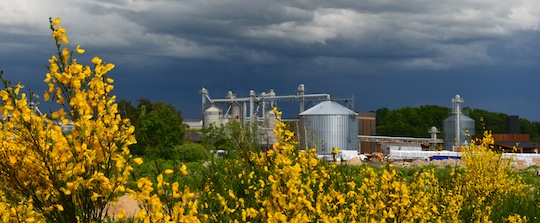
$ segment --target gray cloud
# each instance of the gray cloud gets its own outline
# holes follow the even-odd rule
[[[61,0],[55,2],[20,0],[0,7],[0,65],[2,69],[28,73],[43,73],[43,70],[29,70],[28,66],[41,68],[51,52],[47,17],[61,17],[69,35],[71,47],[78,43],[87,49],[87,59],[99,55],[116,64],[121,75],[119,79],[134,86],[140,86],[137,92],[119,83],[119,95],[132,99],[144,96],[152,98],[174,101],[180,105],[198,103],[197,89],[203,85],[226,92],[226,88],[237,89],[279,87],[269,85],[284,85],[283,90],[292,89],[303,81],[307,86],[344,95],[354,94],[374,96],[363,100],[370,103],[365,109],[441,102],[439,98],[450,98],[460,91],[481,95],[488,101],[493,97],[478,93],[474,85],[460,85],[455,79],[484,82],[488,85],[504,85],[507,75],[519,74],[528,82],[540,81],[536,74],[540,69],[540,47],[537,40],[540,35],[540,3],[534,0],[500,1],[483,0],[429,1],[416,0],[403,2],[386,0],[338,1],[307,0],[289,1],[237,0],[109,0],[105,1]],[[529,95],[520,95],[505,91],[505,98],[523,98],[519,104],[514,103],[515,110],[540,121],[540,105]],[[429,90],[435,92],[429,97],[403,98],[403,90],[421,93]],[[184,98],[180,103],[178,97],[160,94],[165,89],[176,92]],[[481,103],[472,96],[472,101],[496,109],[503,109],[495,103]],[[197,114],[196,110],[186,109],[186,114]],[[32,75],[18,75],[21,80]],[[156,81],[155,86],[141,87]],[[496,96],[502,92],[488,91]],[[488,78],[478,73],[488,73]]]

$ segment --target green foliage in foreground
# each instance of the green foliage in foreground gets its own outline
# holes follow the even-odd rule
[[[507,222],[502,220],[506,217],[512,214],[518,214],[522,216],[527,216],[530,222],[540,222],[540,176],[536,175],[536,170],[540,168],[540,167],[535,166],[520,170],[515,170],[515,172],[510,173],[511,177],[520,178],[527,184],[532,186],[523,195],[510,194],[502,198],[495,203],[490,220],[494,222]],[[406,178],[412,180],[415,174],[433,170],[437,179],[441,182],[444,187],[450,188],[452,183],[452,171],[459,173],[465,172],[463,167],[447,165],[442,167],[430,164],[425,166],[406,168],[399,168],[401,175]]]
[[[175,180],[179,181],[183,186],[187,186],[197,192],[203,192],[206,185],[211,184],[214,191],[223,194],[227,194],[229,189],[240,196],[244,193],[245,182],[237,181],[234,176],[241,174],[245,174],[250,171],[259,171],[263,172],[264,167],[255,167],[251,164],[242,162],[236,159],[219,159],[215,158],[207,162],[189,162],[185,164],[188,166],[189,174],[185,176],[176,175]],[[532,189],[525,192],[525,196],[521,196],[512,194],[502,198],[495,203],[490,220],[494,222],[506,222],[503,219],[513,214],[518,214],[522,216],[526,216],[529,222],[536,222],[540,221],[537,216],[540,216],[540,208],[537,207],[540,203],[540,177],[536,176],[536,169],[540,167],[532,167],[522,170],[517,170],[510,174],[514,177],[519,177],[526,183],[530,185]],[[409,183],[420,173],[433,171],[435,176],[438,180],[443,188],[452,188],[453,177],[451,172],[458,173],[464,173],[464,168],[457,166],[438,166],[430,164],[425,166],[401,168],[395,168],[402,179]],[[368,168],[373,168],[378,175],[380,177],[385,170],[389,170],[392,168],[387,165],[379,167],[371,167],[366,164],[358,166],[354,166],[342,164],[337,164],[335,169],[344,181],[353,181],[359,186],[362,182],[364,177],[361,173]],[[151,160],[145,157],[146,162],[143,165],[135,166],[134,174],[145,176],[155,179],[157,174],[168,168],[174,168],[179,162],[161,159],[157,159]],[[203,193],[200,198],[202,203],[207,202],[212,203],[215,198],[207,197]],[[336,165],[331,163],[324,162],[320,165],[327,166]],[[340,179],[336,179],[334,183],[339,184]],[[209,208],[219,208],[218,204]],[[130,222],[128,219],[121,222]],[[206,212],[211,212],[211,210],[206,210]]]
[[[140,165],[134,165],[135,168],[132,174],[132,180],[128,186],[131,188],[136,188],[136,179],[139,179],[141,177],[148,177],[151,179],[155,180],[159,174],[162,174],[164,170],[169,169],[178,169],[182,164],[186,164],[189,174],[184,176],[176,172],[173,175],[173,180],[180,183],[180,185],[185,185],[196,191],[202,189],[207,179],[208,172],[208,168],[205,167],[205,161],[200,161],[184,163],[178,161],[167,159],[148,157],[144,157],[145,162]]]
[[[185,143],[183,144],[175,147],[173,151],[173,160],[179,160],[179,161],[188,163],[192,162],[196,162],[205,161],[209,159],[211,155],[209,151],[203,146],[201,144],[195,143]]]

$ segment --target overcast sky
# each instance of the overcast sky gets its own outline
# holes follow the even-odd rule
[[[48,22],[49,17],[60,17],[68,32],[71,48],[79,44],[87,51],[78,61],[89,65],[91,56],[99,56],[117,66],[113,71],[116,87],[114,91],[118,98],[133,101],[142,97],[173,104],[184,113],[185,118],[200,118],[200,89],[205,86],[213,98],[224,98],[229,89],[241,97],[247,97],[251,88],[258,93],[274,88],[278,95],[295,94],[298,84],[305,84],[307,93],[327,93],[335,97],[355,97],[355,111],[367,111],[385,107],[392,109],[433,104],[451,108],[451,99],[458,93],[464,98],[465,106],[516,115],[535,121],[540,121],[540,0],[495,1],[491,0],[455,0],[451,1],[429,0],[332,0],[183,0],[111,0],[105,1],[83,0],[18,0],[0,5],[0,68],[10,80],[23,82],[27,87],[41,91],[46,87],[43,82],[47,61],[54,49]]]

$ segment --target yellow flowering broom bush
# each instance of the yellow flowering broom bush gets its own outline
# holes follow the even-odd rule
[[[278,141],[271,150],[265,153],[253,153],[249,160],[224,161],[213,167],[207,186],[201,193],[200,203],[203,206],[200,211],[210,222],[317,222],[384,222],[388,221],[403,222],[448,222],[457,221],[463,199],[458,188],[444,189],[439,184],[432,171],[416,174],[413,181],[409,184],[390,165],[378,174],[373,168],[366,166],[359,168],[325,162],[318,159],[314,150],[299,151],[293,133],[286,129],[282,122],[278,122],[275,131]]]
[[[9,208],[11,212],[2,212],[2,220],[7,221],[18,221],[27,222],[36,221],[59,222],[99,222],[103,217],[108,203],[114,201],[125,190],[124,185],[128,182],[130,173],[133,168],[126,163],[130,156],[128,146],[136,142],[133,134],[134,128],[127,119],[122,119],[118,113],[115,97],[111,95],[113,80],[106,75],[115,65],[103,62],[98,56],[92,59],[92,66],[80,65],[74,55],[85,53],[78,45],[73,52],[64,46],[68,41],[65,29],[60,26],[60,19],[50,20],[53,37],[59,54],[49,58],[48,72],[44,81],[49,86],[44,95],[44,101],[57,103],[60,108],[50,114],[39,114],[27,94],[21,92],[24,86],[20,83],[14,86],[2,78],[5,88],[0,91],[1,103],[0,112],[2,119],[0,126],[3,130],[0,134],[0,177],[2,196],[0,208]],[[72,131],[63,131],[62,126],[70,125],[74,126]]]
[[[138,201],[141,208],[137,213],[134,219],[135,222],[201,222],[202,217],[198,216],[198,200],[194,198],[195,194],[187,187],[181,187],[178,182],[169,183],[174,180],[174,175],[180,172],[183,176],[187,175],[187,167],[182,164],[177,171],[170,169],[165,170],[157,176],[155,183],[148,177],[139,178],[135,189],[127,189],[132,196],[130,197]],[[125,217],[125,211],[116,216],[119,220]]]
[[[479,143],[464,148],[463,162],[466,168],[454,167],[443,179],[436,175],[434,169],[425,169],[417,173],[409,181],[404,177],[391,164],[379,170],[366,166],[356,168],[342,164],[327,163],[318,159],[313,150],[303,152],[298,150],[297,143],[294,139],[294,133],[289,131],[282,122],[278,122],[275,131],[278,141],[271,150],[265,153],[253,153],[248,160],[226,160],[211,167],[211,173],[206,187],[201,193],[200,202],[202,206],[201,211],[206,219],[212,222],[315,222],[319,221],[326,222],[489,222],[493,221],[526,222],[527,218],[514,213],[495,220],[490,212],[498,202],[505,202],[509,194],[522,196],[529,186],[524,183],[512,173],[511,160],[502,159],[501,155],[490,149],[492,138],[488,133]]]
[[[86,52],[79,45],[72,51],[64,45],[69,43],[65,28],[60,26],[60,18],[50,19],[50,26],[57,50],[57,54],[49,59],[48,72],[44,81],[48,87],[43,96],[45,102],[55,102],[60,108],[50,114],[41,114],[36,108],[32,98],[21,92],[24,86],[20,84],[14,85],[0,76],[5,88],[0,91],[0,113],[2,117],[0,126],[3,130],[0,134],[0,215],[2,222],[101,222],[108,218],[107,209],[117,201],[120,195],[128,192],[139,201],[142,208],[134,220],[141,222],[168,222],[197,221],[197,201],[189,188],[165,181],[163,174],[157,177],[157,185],[153,185],[147,176],[138,180],[135,189],[126,188],[133,169],[129,161],[132,157],[128,146],[136,142],[129,119],[122,119],[118,112],[116,97],[110,93],[114,88],[112,79],[106,74],[114,68],[113,64],[104,62],[98,56],[91,59],[93,66],[81,65],[74,56],[82,53]],[[182,165],[177,172],[187,174],[186,166]],[[139,165],[143,162],[141,158],[136,158],[132,161]],[[121,219],[125,217],[125,211],[122,211],[116,218]],[[168,169],[163,172],[167,175],[173,174],[174,170]],[[72,125],[73,129],[64,130],[63,127]]]
[[[482,138],[474,141],[471,145],[462,147],[463,152],[462,161],[465,165],[464,172],[458,175],[455,184],[460,186],[463,195],[466,199],[462,208],[462,213],[463,218],[477,221],[481,221],[491,215],[491,212],[496,202],[504,202],[504,199],[510,196],[525,196],[526,190],[531,189],[520,178],[511,173],[516,170],[512,166],[512,158],[508,158],[504,159],[501,153],[496,152],[493,148],[494,141],[490,131],[485,131]]]

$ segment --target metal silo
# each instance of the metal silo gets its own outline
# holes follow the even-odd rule
[[[444,139],[444,149],[452,151],[454,146],[460,147],[458,146],[464,145],[465,142],[469,143],[471,138],[475,133],[475,121],[471,118],[463,114],[461,110],[461,103],[463,103],[463,99],[457,94],[452,100],[453,104],[453,108],[452,115],[443,121]]]
[[[456,135],[456,115],[452,115],[444,120],[443,126],[444,132],[444,149],[452,151],[454,146],[463,145],[465,141],[470,142],[471,136],[475,136],[475,121],[471,118],[465,115],[461,114],[460,117],[460,133],[459,137],[460,141],[459,144],[455,141],[459,138]],[[468,131],[469,136],[466,135]]]
[[[242,119],[242,109],[240,104],[239,103],[235,103],[231,105],[231,118],[236,120],[239,121]]]
[[[203,111],[205,112],[204,113],[203,124],[207,127],[213,124],[217,126],[218,126],[221,124],[221,120],[222,110],[217,107],[213,105],[210,107]]]
[[[357,114],[351,110],[333,101],[324,101],[301,113],[300,116],[301,125],[303,129],[301,139],[302,147],[316,148],[319,155],[326,155],[331,154],[332,149],[336,147],[340,148],[342,150],[353,150],[358,151],[358,123]]]

